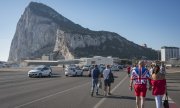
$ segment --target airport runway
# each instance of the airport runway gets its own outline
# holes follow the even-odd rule
[[[114,75],[116,76],[115,81],[112,85],[112,96],[103,97],[103,89],[100,89],[100,95],[92,97],[90,96],[91,78],[86,76],[80,77],[65,77],[61,69],[53,69],[54,74],[52,78],[27,78],[27,71],[13,72],[0,72],[0,108],[135,108],[135,101],[134,92],[128,90],[129,82],[129,78],[125,71],[115,72]],[[179,83],[173,82],[175,81],[179,82],[180,78],[176,78],[177,74],[168,74],[168,83],[170,92],[169,93],[170,97],[179,105],[180,101],[180,88]],[[151,91],[148,91],[146,102],[145,104],[146,108],[155,108],[154,96],[151,96]]]

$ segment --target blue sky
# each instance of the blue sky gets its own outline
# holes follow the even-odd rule
[[[115,32],[119,34],[129,40],[141,45],[144,43],[146,43],[148,47],[158,50],[163,46],[171,46],[180,47],[180,0],[34,0],[34,1],[43,3],[51,7],[64,16],[74,22],[92,30],[103,30],[108,31]],[[5,61],[8,59],[11,41],[15,33],[17,23],[24,11],[27,6],[31,0],[14,0],[16,1],[8,0],[0,0],[0,14],[1,12],[0,21],[0,59]]]

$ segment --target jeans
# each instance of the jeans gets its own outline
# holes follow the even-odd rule
[[[163,108],[162,99],[163,96],[161,95],[157,95],[156,97],[155,95],[156,108]]]
[[[92,83],[91,92],[93,93],[96,86],[96,93],[98,93],[98,89],[99,89],[97,85],[98,83],[98,78],[94,79],[92,79]]]

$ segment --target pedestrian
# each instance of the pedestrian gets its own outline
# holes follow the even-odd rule
[[[92,83],[91,92],[91,96],[93,96],[95,87],[96,89],[96,95],[99,95],[98,92],[99,87],[98,89],[98,83],[100,76],[100,72],[97,65],[94,65],[94,67],[91,71]]]
[[[156,65],[153,71],[151,83],[152,83],[152,95],[154,95],[155,96],[156,108],[162,108],[163,107],[162,100],[164,93],[165,95],[166,87],[166,83],[165,74],[161,73],[160,72],[160,68],[157,64],[157,67]]]
[[[129,64],[127,67],[127,71],[129,78],[130,76],[130,74],[131,68]]]
[[[150,75],[152,75],[155,65],[156,64],[152,63],[149,71],[150,73]]]
[[[130,81],[130,90],[132,90],[132,84],[134,84],[134,90],[136,98],[136,107],[139,108],[144,108],[144,104],[147,90],[147,82],[149,82],[149,90],[151,90],[150,76],[149,72],[147,68],[145,68],[144,61],[139,61],[138,66],[139,67],[137,67],[133,70],[132,71]]]
[[[65,68],[65,67],[64,63],[63,66],[62,65],[63,68],[63,72]]]
[[[132,70],[136,69],[137,65],[138,64],[133,64],[132,69],[131,67],[131,72],[133,71]],[[130,73],[130,74],[131,74],[131,73]]]
[[[110,77],[111,75],[113,78],[113,75],[110,68],[110,65],[107,65],[105,70],[103,71],[104,85],[104,96],[111,95],[111,91],[110,93],[111,89],[111,82],[112,84]],[[108,90],[107,91],[107,89],[108,89]]]
[[[166,69],[164,63],[161,63],[160,69],[160,73],[161,73],[165,75],[166,75]]]

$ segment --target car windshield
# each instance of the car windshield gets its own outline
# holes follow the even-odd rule
[[[35,68],[33,69],[35,70],[42,70],[42,67],[37,67]]]

